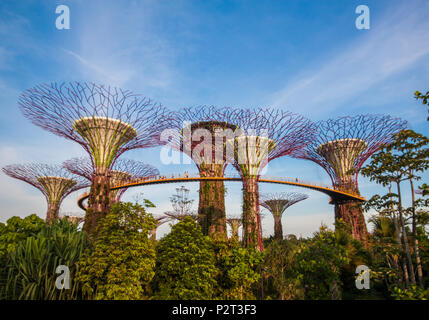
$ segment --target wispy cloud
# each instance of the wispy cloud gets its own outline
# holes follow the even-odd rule
[[[429,54],[429,42],[425,40],[429,29],[429,20],[425,17],[429,7],[428,2],[419,2],[416,7],[409,4],[387,11],[383,16],[372,19],[371,29],[367,31],[355,31],[362,33],[357,37],[353,38],[346,47],[339,47],[325,62],[315,58],[317,65],[311,64],[281,89],[273,94],[272,101],[274,105],[290,105],[298,107],[300,112],[310,112],[314,115],[325,114],[341,108],[346,103],[360,98],[360,94],[400,74],[409,70],[418,62]]]
[[[126,7],[119,3],[113,2],[98,1],[92,3],[89,9],[85,11],[76,23],[73,32],[77,32],[77,42],[62,49],[75,59],[77,69],[81,75],[94,81],[108,82],[114,85],[130,87],[137,82],[140,89],[147,87],[164,87],[170,84],[173,73],[174,50],[164,38],[161,33],[154,30],[150,23],[154,19],[152,15],[156,3],[149,1],[135,2]]]

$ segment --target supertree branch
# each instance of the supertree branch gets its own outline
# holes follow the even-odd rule
[[[317,122],[318,133],[313,141],[302,149],[295,151],[292,156],[313,161],[323,167],[329,175],[334,186],[343,187],[345,183],[349,184],[356,185],[359,171],[365,161],[374,153],[379,150],[381,146],[392,142],[394,134],[407,127],[407,122],[403,120],[386,115],[359,115],[355,116],[349,116]]]
[[[386,115],[357,115],[317,122],[318,134],[312,142],[302,149],[294,152],[293,156],[313,161],[323,167],[329,175],[335,188],[348,192],[359,194],[358,181],[358,174],[364,162],[384,145],[391,143],[394,138],[394,134],[407,127],[407,122],[403,120]],[[335,206],[335,217],[337,222],[342,221],[355,239],[366,241],[367,229],[361,205],[352,201],[340,201],[336,199],[331,199]]]
[[[63,199],[71,193],[75,191],[89,186],[89,183],[84,179],[69,172],[60,166],[58,165],[54,165],[35,163],[28,164],[18,164],[8,165],[1,169],[2,171],[9,176],[28,183],[40,190],[46,198],[47,204],[48,206],[46,220],[51,221],[59,218],[59,208]]]
[[[283,239],[283,229],[281,219],[283,214],[287,208],[295,204],[308,198],[308,196],[304,194],[292,192],[290,193],[281,193],[267,194],[261,195],[261,200],[260,205],[272,213],[274,220],[274,238],[279,240]]]
[[[187,108],[175,113],[173,125],[174,133],[171,139],[171,146],[187,155],[193,160],[199,171],[201,177],[214,176],[223,177],[227,163],[226,140],[233,137],[236,127],[232,122],[237,118],[237,111],[230,108],[219,108],[212,106],[200,106],[198,107]],[[200,181],[198,220],[202,228],[203,233],[217,239],[226,239],[225,202],[225,189],[223,181]]]
[[[279,157],[288,155],[304,147],[311,142],[317,132],[316,126],[309,120],[301,116],[286,111],[274,109],[263,109],[259,108],[254,110],[248,109],[241,109],[238,113],[237,117],[233,123],[238,127],[236,136],[226,142],[233,145],[234,155],[233,165],[239,172],[243,181],[243,242],[246,247],[255,247],[261,251],[263,250],[262,235],[261,218],[259,210],[259,197],[258,180],[263,168],[268,164],[268,162]]]
[[[130,91],[114,87],[99,85],[92,83],[77,82],[73,83],[62,83],[42,84],[23,92],[19,99],[19,104],[24,116],[37,125],[55,134],[77,142],[87,150],[96,165],[109,167],[112,162],[124,152],[131,149],[151,147],[160,145],[160,133],[169,126],[169,118],[165,116],[170,114],[165,108],[144,97],[135,94]]]
[[[114,163],[108,174],[109,178],[109,183],[111,187],[136,179],[147,178],[159,175],[159,170],[153,166],[142,162],[130,159],[119,158]],[[73,158],[63,162],[63,166],[72,173],[80,176],[90,181],[94,180],[95,168],[90,158],[86,157],[82,157],[80,158]],[[119,202],[127,188],[122,188],[124,189],[110,190],[109,195],[112,202]]]
[[[110,187],[108,173],[117,158],[126,151],[131,149],[153,147],[161,144],[161,132],[169,126],[169,112],[164,108],[148,99],[118,88],[82,82],[67,83],[42,84],[26,91],[19,97],[19,104],[23,115],[37,125],[53,133],[79,143],[89,153],[95,168],[95,174],[92,183],[88,203],[88,208],[84,227],[87,232],[92,233],[96,231],[97,221],[109,211],[109,193]]]

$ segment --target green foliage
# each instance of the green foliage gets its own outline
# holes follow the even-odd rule
[[[397,300],[428,300],[429,298],[429,288],[425,290],[415,285],[411,285],[409,289],[403,289],[397,286],[393,288],[393,291],[392,296]]]
[[[36,213],[28,216],[23,219],[16,216],[11,218],[7,220],[6,224],[0,223],[0,261],[6,258],[8,254],[14,250],[16,246],[19,242],[24,240],[30,236],[34,236],[45,226],[45,221],[37,216]]]
[[[270,298],[285,300],[296,299],[304,299],[304,289],[300,279],[301,278],[296,267],[296,256],[299,246],[299,241],[281,240],[275,240],[270,243],[265,252],[265,274],[268,286],[268,291],[271,295]],[[269,291],[270,287],[274,288],[273,293]]]
[[[215,255],[212,242],[210,238],[203,235],[200,227],[191,217],[187,217],[172,227],[171,232],[159,241],[157,248],[156,274],[153,283],[153,287],[155,292],[154,299],[179,299],[190,300],[213,299],[216,285],[215,277],[218,271],[215,265]]]
[[[263,260],[263,254],[255,249],[249,248],[241,248],[240,245],[236,239],[232,239],[227,241],[220,241],[216,243],[216,259],[219,272],[217,278],[219,294],[218,293],[220,299],[231,300],[255,299],[252,288],[257,284],[260,278],[260,273]]]
[[[100,221],[97,232],[97,237],[93,245],[92,250],[88,250],[85,256],[80,262],[77,278],[82,284],[82,289],[85,297],[91,299],[145,299],[147,287],[154,274],[155,258],[155,251],[153,242],[149,240],[148,234],[155,226],[155,221],[151,215],[147,213],[143,207],[137,204],[119,202],[113,205],[106,217]]]
[[[44,226],[37,235],[32,235],[17,244],[14,250],[10,252],[6,265],[8,269],[7,278],[2,281],[2,297],[8,299],[44,299],[48,300],[69,299],[75,299],[78,295],[79,289],[79,285],[74,279],[78,261],[87,246],[87,238],[84,232],[77,231],[77,226],[65,220],[55,220],[50,224]],[[68,267],[70,271],[70,289],[66,289],[60,290],[56,288],[55,282],[58,276],[55,269],[60,265],[64,265]],[[37,219],[30,218],[34,223],[30,223],[30,229],[33,230],[39,228],[34,225],[38,225]]]
[[[300,280],[305,289],[305,299],[315,300],[320,299],[339,299],[341,295],[340,289],[342,284],[340,277],[342,267],[350,262],[346,248],[339,242],[340,236],[333,232],[326,229],[326,227],[321,227],[319,232],[316,233],[312,239],[302,242],[297,250],[296,259],[296,266],[299,273],[298,280]]]

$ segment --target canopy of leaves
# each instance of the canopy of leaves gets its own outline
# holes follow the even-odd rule
[[[215,277],[218,271],[215,265],[215,255],[212,242],[209,237],[204,236],[199,225],[191,217],[186,217],[180,222],[172,227],[171,232],[166,236],[160,240],[157,249],[156,274],[153,282],[153,286],[155,293],[154,299],[178,299],[191,300],[210,299],[214,298],[216,283]]]
[[[155,226],[155,221],[151,215],[147,213],[143,207],[137,204],[119,202],[113,205],[110,211],[100,224],[92,250],[88,250],[85,257],[79,263],[80,268],[77,277],[82,284],[82,289],[86,298],[93,299],[143,299],[147,297],[146,292],[147,286],[154,276],[155,258],[155,250],[153,242],[149,240],[148,234]]]

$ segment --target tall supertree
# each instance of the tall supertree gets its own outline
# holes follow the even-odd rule
[[[201,107],[186,108],[175,114],[174,119],[174,127],[176,130],[173,139],[173,147],[188,155],[193,160],[197,167],[201,177],[223,177],[225,169],[227,165],[226,152],[226,138],[232,138],[237,127],[231,123],[236,119],[236,111],[228,108],[217,108],[213,106],[199,106]],[[225,191],[224,182],[220,181],[200,181],[198,216],[198,220],[202,228],[203,233],[217,239],[226,239]]]
[[[351,193],[359,194],[358,181],[358,173],[365,161],[383,145],[393,142],[393,135],[406,127],[407,121],[385,115],[357,115],[317,122],[318,134],[313,141],[303,149],[295,151],[293,156],[313,161],[323,167],[330,176],[334,188]],[[341,220],[347,227],[356,240],[365,240],[367,235],[367,229],[361,206],[357,201],[343,201],[336,199],[331,199],[335,206],[335,218],[337,222]]]
[[[164,108],[154,103],[150,100],[119,88],[82,82],[67,83],[42,84],[26,91],[19,97],[19,103],[24,116],[29,119],[35,124],[55,134],[79,143],[89,154],[94,165],[95,169],[88,202],[89,206],[85,219],[85,230],[93,233],[99,218],[104,216],[109,208],[109,196],[110,184],[109,173],[115,161],[121,154],[130,149],[154,147],[160,144],[160,132],[168,126],[168,114]]]
[[[304,194],[293,192],[288,193],[281,193],[267,194],[261,195],[260,205],[265,208],[272,213],[274,220],[274,238],[278,240],[283,240],[283,231],[281,219],[283,214],[287,208],[295,204],[308,198],[308,196]]]
[[[47,211],[46,220],[51,221],[59,218],[59,210],[61,203],[66,196],[75,191],[89,186],[89,183],[80,177],[73,174],[58,165],[54,165],[35,163],[28,164],[18,164],[8,165],[2,168],[2,171],[9,176],[26,182],[39,189],[43,193],[46,198],[47,204]]]
[[[259,212],[259,196],[258,181],[264,167],[271,161],[277,158],[288,155],[304,147],[313,140],[317,129],[314,124],[309,120],[301,116],[286,111],[275,109],[263,109],[259,108],[254,110],[246,109],[241,110],[233,123],[238,126],[236,137],[227,142],[233,145],[234,155],[233,165],[239,172],[241,176],[243,184],[243,242],[245,247],[255,247],[262,251],[263,249],[261,219]]]
[[[128,159],[118,158],[115,162],[109,172],[110,186],[114,186],[131,181],[131,180],[135,179],[151,177],[159,175],[159,170],[151,165],[138,161]],[[90,158],[86,157],[82,157],[80,158],[73,158],[63,162],[63,166],[72,173],[83,177],[92,182],[95,172],[95,168]],[[114,203],[119,201],[127,188],[110,190],[109,195],[109,203]]]
[[[231,238],[237,239],[238,241],[239,237],[239,229],[242,225],[242,219],[237,217],[231,217],[226,219],[227,223],[231,228]]]

